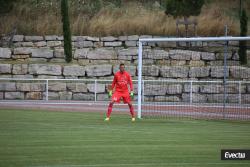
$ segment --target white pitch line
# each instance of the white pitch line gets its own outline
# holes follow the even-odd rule
[[[188,166],[193,165],[199,165],[203,166],[204,164],[209,165],[239,165],[250,164],[250,163],[246,163],[236,162],[232,163],[226,162],[197,162],[199,163],[195,162],[194,163],[190,162],[179,162],[181,163],[175,162],[172,162],[168,163],[137,163],[119,164],[92,164],[74,165],[52,165],[34,166],[28,166],[31,167],[95,167],[112,166],[157,166],[162,165],[160,166],[176,165],[180,166],[181,165],[185,166],[188,165]]]

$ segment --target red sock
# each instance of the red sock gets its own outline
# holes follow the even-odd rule
[[[134,109],[132,105],[129,105],[131,115],[134,119],[135,116]]]
[[[109,118],[111,114],[113,105],[111,102],[108,107],[108,110],[106,116]]]

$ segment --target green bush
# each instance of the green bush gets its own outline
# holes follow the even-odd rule
[[[0,14],[4,14],[9,12],[13,9],[13,5],[16,0],[0,0]]]
[[[64,43],[64,48],[65,56],[66,56],[65,58],[66,62],[71,62],[72,60],[72,52],[71,35],[70,24],[68,10],[68,0],[61,0],[61,11],[63,26]]]
[[[240,62],[242,65],[247,64],[247,41],[240,41],[239,44],[239,52],[238,52],[239,54]],[[240,36],[247,36],[248,20],[248,19],[245,9],[243,9],[241,14],[240,21],[240,30],[241,28]]]
[[[204,2],[204,0],[166,0],[166,4],[165,2],[166,8],[165,13],[168,14],[173,15],[175,17],[184,16],[182,17],[196,16],[200,14],[202,6],[203,6]]]

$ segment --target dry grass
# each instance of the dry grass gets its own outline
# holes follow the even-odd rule
[[[147,34],[155,35],[176,36],[175,18],[165,15],[163,10],[157,9],[149,9],[144,6],[133,3],[131,3],[121,8],[105,7],[94,16],[90,18],[83,13],[76,13],[72,8],[71,15],[71,20],[72,34],[77,35],[107,36],[112,35],[116,36],[120,35]],[[57,8],[54,10],[48,10],[32,8],[26,4],[18,4],[14,10],[7,15],[0,17],[0,34],[7,34],[13,28],[14,24],[17,24],[18,34],[34,35],[62,34],[62,27],[60,14],[60,10]],[[239,35],[239,22],[233,15],[226,13],[237,6],[237,3],[233,1],[217,1],[217,0],[212,3],[203,7],[202,12],[197,18],[193,17],[190,19],[197,19],[198,23],[198,27],[197,31],[199,36],[219,36],[224,34],[224,25],[228,25],[229,29],[229,35]],[[180,28],[183,32],[183,27]]]
[[[162,11],[149,11],[143,8],[139,7],[130,7],[130,8],[118,10],[102,10],[99,14],[89,21],[89,34],[106,35],[111,35],[109,34],[115,35],[146,34],[162,35],[167,34],[175,34],[175,28],[174,19],[166,16]]]
[[[214,3],[208,6],[204,6],[201,14],[198,18],[197,16],[198,24],[198,34],[202,36],[217,36],[224,35],[225,24],[226,26],[227,24],[229,32],[228,30],[229,35],[238,35],[239,33],[239,21],[236,20],[227,16],[224,10],[222,10],[220,5]]]
[[[31,35],[37,35],[56,34],[60,34],[62,33],[61,28],[61,20],[59,11],[54,12],[46,11],[41,10],[43,9],[31,8],[26,4],[18,4],[18,8],[17,5],[12,12],[7,15],[0,17],[1,21],[0,22],[0,34],[6,34],[10,32],[16,24],[17,28],[17,32],[18,34]]]

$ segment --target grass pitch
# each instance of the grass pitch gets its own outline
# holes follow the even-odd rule
[[[250,167],[250,161],[224,161],[220,160],[220,153],[221,149],[250,149],[250,122],[201,120],[169,119],[142,119],[132,123],[128,114],[119,114],[113,113],[111,122],[103,122],[103,113],[63,112],[20,110],[10,110],[0,109],[0,166],[3,167],[104,167],[135,167],[133,166],[146,167],[180,166],[187,167],[224,167],[239,166]]]

